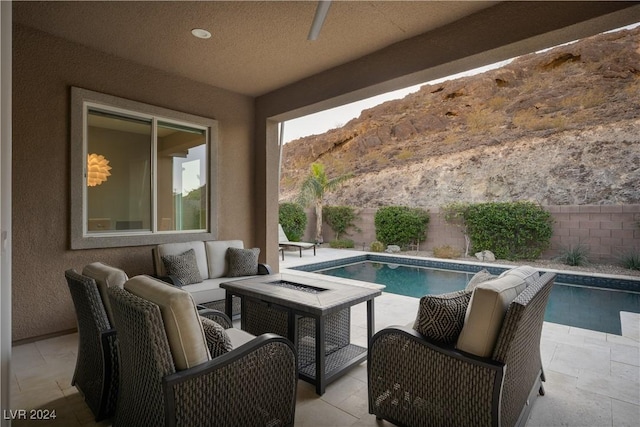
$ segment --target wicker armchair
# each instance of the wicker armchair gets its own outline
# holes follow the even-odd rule
[[[491,357],[478,357],[429,340],[409,327],[392,327],[381,330],[372,338],[368,362],[369,412],[396,424],[406,426],[504,426],[525,425],[536,394],[545,394],[541,383],[544,379],[540,355],[540,339],[545,310],[555,275],[546,273],[520,293],[509,306]]]
[[[121,378],[114,426],[277,426],[293,425],[294,420],[297,377],[296,354],[290,341],[273,334],[262,335],[218,357],[181,370],[177,366],[159,306],[126,290],[109,289],[110,297],[118,332]]]
[[[115,409],[118,378],[118,357],[116,343],[116,332],[113,328],[109,318],[95,280],[90,277],[78,273],[73,270],[66,270],[65,275],[75,308],[79,335],[77,360],[74,375],[71,384],[78,388],[95,417],[96,421],[109,417],[113,414]]]

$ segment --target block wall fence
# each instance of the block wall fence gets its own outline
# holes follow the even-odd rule
[[[541,257],[547,259],[555,257],[565,248],[581,244],[588,246],[590,262],[614,262],[623,254],[630,251],[640,252],[640,204],[636,205],[578,205],[544,206],[551,214],[554,221],[551,246]],[[460,228],[447,223],[437,209],[430,209],[430,220],[426,241],[420,244],[420,249],[428,251],[447,244],[464,252],[465,240]],[[360,231],[349,230],[351,234],[344,237],[355,241],[355,249],[368,249],[371,242],[375,241],[375,233],[374,218],[377,208],[356,208],[358,218],[355,222]],[[308,222],[304,240],[313,241],[315,234],[315,213],[313,209],[306,209]],[[323,227],[323,242],[329,242],[335,238],[333,230],[325,223]]]

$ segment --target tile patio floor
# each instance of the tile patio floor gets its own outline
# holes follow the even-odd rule
[[[545,384],[546,394],[535,401],[528,426],[638,426],[640,419],[640,315],[623,314],[623,336],[615,335],[549,323],[544,323],[541,350],[547,380]],[[110,426],[110,421],[95,423],[91,413],[76,390],[70,384],[75,364],[77,348],[77,334],[71,334],[13,347],[12,358],[11,409],[56,409],[58,419],[48,422],[13,421],[12,426]],[[328,386],[325,394],[321,398],[315,394],[314,387],[299,380],[296,411],[296,426],[386,426],[391,424],[377,421],[367,410],[366,362]],[[418,305],[418,299],[385,293],[375,300],[376,314],[376,331],[391,324],[407,324],[413,321]],[[315,258],[311,251],[304,251],[301,259],[296,252],[286,252],[281,268],[352,255],[353,252],[321,248]],[[366,344],[365,303],[352,308],[352,341]]]

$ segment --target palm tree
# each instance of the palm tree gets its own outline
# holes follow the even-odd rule
[[[313,163],[309,174],[302,184],[301,191],[298,197],[298,203],[304,206],[308,206],[313,203],[315,207],[316,219],[316,237],[315,239],[317,243],[322,243],[322,216],[323,198],[325,194],[335,189],[345,181],[353,176],[351,173],[330,179],[326,175],[324,167],[321,163]]]

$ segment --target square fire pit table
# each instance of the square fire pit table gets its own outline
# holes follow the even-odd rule
[[[382,287],[376,288],[344,284],[309,275],[299,275],[284,273],[222,283],[220,287],[226,290],[226,312],[230,313],[233,295],[241,297],[241,328],[255,335],[271,332],[285,336],[293,342],[298,352],[299,377],[315,385],[317,394],[322,395],[327,384],[341,375],[347,370],[365,360],[367,355],[367,348],[350,343],[350,306],[367,301],[367,339],[370,340],[374,331],[374,298],[380,295]]]

